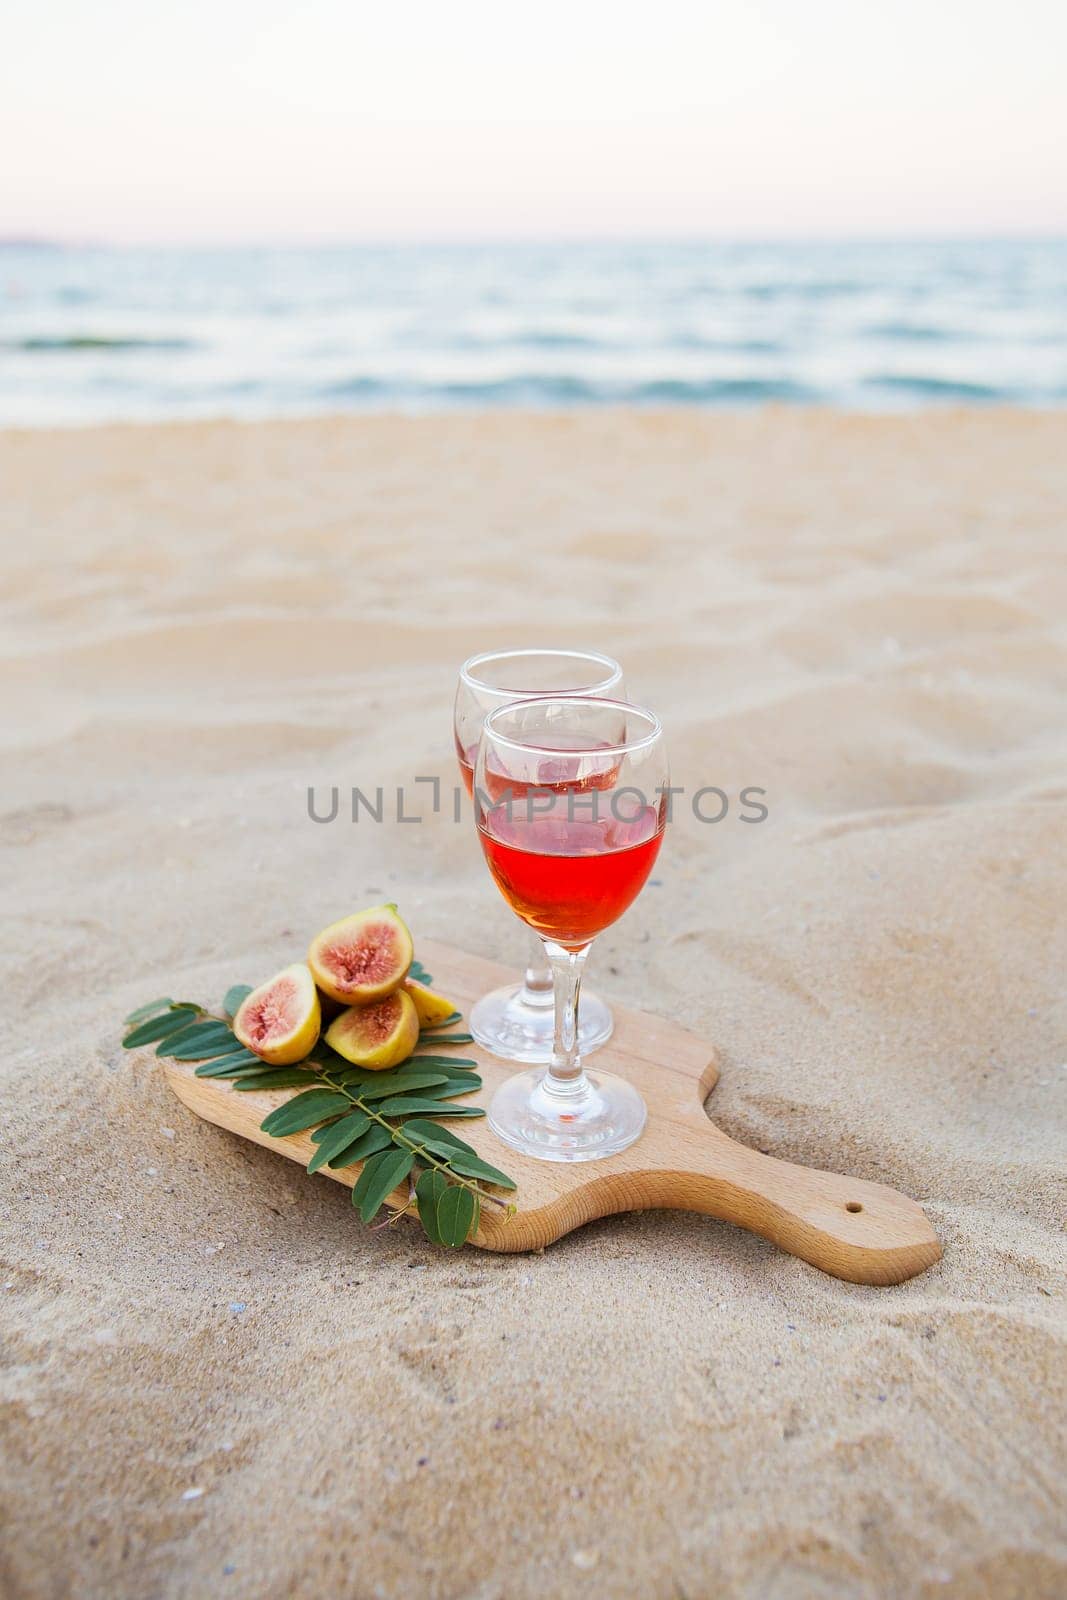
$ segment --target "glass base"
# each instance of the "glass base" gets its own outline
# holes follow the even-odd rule
[[[584,1074],[571,1093],[550,1092],[544,1087],[545,1071],[537,1069],[512,1076],[497,1090],[488,1109],[488,1126],[507,1144],[527,1156],[550,1161],[586,1161],[600,1159],[616,1154],[636,1141],[645,1127],[647,1114],[644,1101],[631,1083],[608,1073]]]
[[[554,1011],[552,990],[547,990],[542,1004],[530,1004],[524,997],[526,992],[520,984],[489,992],[476,1002],[469,1015],[469,1028],[477,1043],[501,1058],[545,1067],[552,1061],[554,1045]],[[579,1009],[578,1042],[580,1054],[584,1057],[608,1041],[613,1031],[613,1018],[607,1003],[583,989]]]

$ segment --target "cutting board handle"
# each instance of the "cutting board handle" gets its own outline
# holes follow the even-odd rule
[[[788,1252],[837,1277],[867,1284],[898,1284],[925,1269],[941,1258],[940,1242],[922,1209],[915,1201],[885,1185],[791,1163],[756,1151],[730,1138],[706,1118],[700,1133],[684,1141],[685,1170],[665,1170],[648,1173],[658,1195],[648,1203],[696,1211],[737,1225],[762,1236]]]

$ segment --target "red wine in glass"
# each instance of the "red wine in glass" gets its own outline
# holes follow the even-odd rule
[[[613,817],[587,818],[572,814],[576,808],[567,795],[558,795],[552,809],[526,814],[526,797],[514,801],[510,820],[504,809],[485,812],[480,830],[482,846],[493,878],[515,912],[542,936],[570,949],[581,948],[622,915],[643,888],[661,847],[664,830],[657,809],[647,806],[620,821]]]

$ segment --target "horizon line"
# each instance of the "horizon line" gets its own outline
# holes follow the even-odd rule
[[[1067,226],[1057,225],[1047,229],[1006,227],[950,232],[914,229],[862,232],[839,231],[649,232],[616,231],[575,234],[549,231],[525,234],[480,233],[408,235],[313,235],[297,239],[255,234],[242,239],[217,235],[138,237],[123,238],[28,231],[0,234],[0,249],[101,250],[143,249],[254,250],[292,251],[344,249],[564,247],[628,245],[656,246],[839,245],[1028,243],[1067,243]]]

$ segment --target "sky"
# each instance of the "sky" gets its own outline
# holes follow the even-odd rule
[[[384,0],[5,0],[0,75],[0,234],[147,242],[314,242],[368,239],[1035,234],[1067,232],[1067,0],[835,0],[641,1]]]

